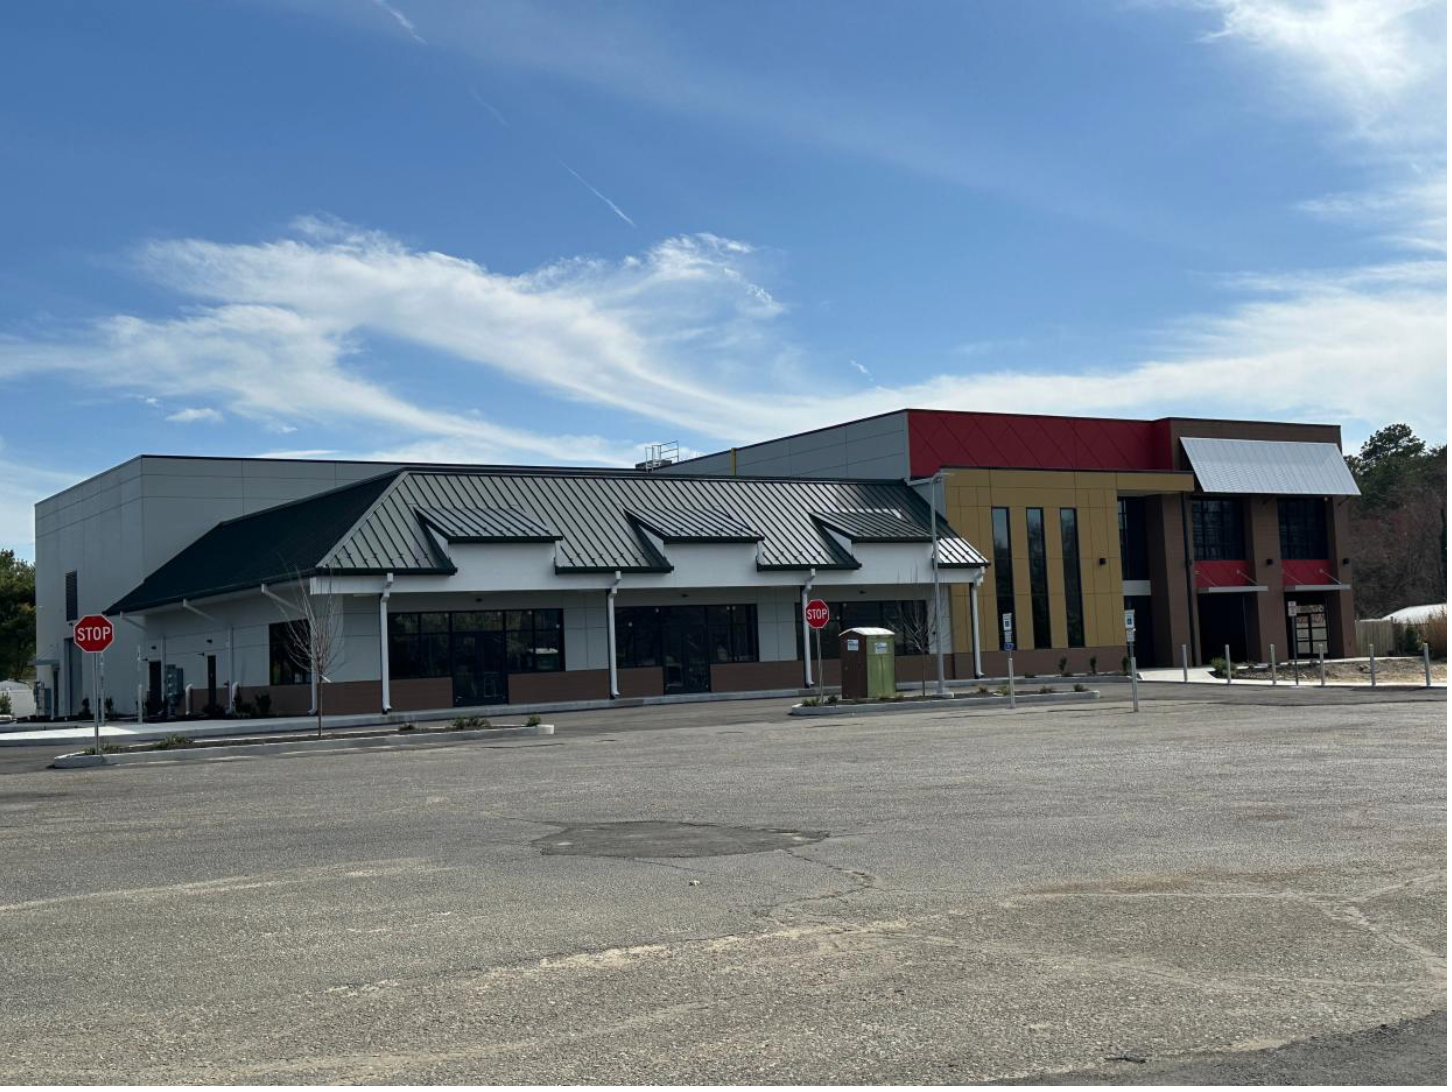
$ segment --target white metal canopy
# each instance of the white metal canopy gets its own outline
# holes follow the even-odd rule
[[[1331,496],[1358,496],[1360,492],[1337,445],[1327,443],[1184,437],[1180,439],[1202,491],[1208,493]]]

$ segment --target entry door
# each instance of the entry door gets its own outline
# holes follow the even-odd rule
[[[216,656],[209,654],[206,658],[207,682],[207,703],[209,710],[217,707],[217,679]]]
[[[710,692],[710,667],[708,638],[704,608],[677,608],[663,613],[662,648],[664,672],[664,689],[666,693]]]
[[[453,634],[452,645],[453,697],[455,706],[472,706],[502,704],[507,703],[507,676],[505,670],[503,634],[487,632]]]
[[[159,660],[149,660],[148,665],[148,680],[147,715],[154,717],[160,713],[162,708],[162,666]]]

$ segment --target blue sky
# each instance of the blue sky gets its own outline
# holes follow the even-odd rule
[[[653,440],[704,451],[907,405],[1135,416],[1172,414],[1340,421],[1350,445],[1395,419],[1440,442],[1446,434],[1445,7],[1414,0],[1129,0],[1119,3],[471,3],[430,0],[96,4],[53,1],[0,12],[0,239],[0,544],[31,552],[33,500],[139,452],[254,455],[275,452],[460,461],[629,463]]]

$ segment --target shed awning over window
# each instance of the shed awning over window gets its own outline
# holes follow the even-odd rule
[[[1361,495],[1339,449],[1331,443],[1293,442],[1184,437],[1181,441],[1202,491],[1208,493],[1333,496]]]

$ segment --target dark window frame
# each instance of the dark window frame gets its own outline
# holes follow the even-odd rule
[[[1191,501],[1192,537],[1195,561],[1245,561],[1248,556],[1246,542],[1244,506],[1239,498],[1207,497],[1193,497]]]
[[[922,621],[927,618],[928,599],[902,600],[853,600],[827,603],[832,617],[821,631],[821,654],[823,659],[837,659],[840,655],[840,635],[843,630],[867,626],[889,629],[895,634],[894,655],[924,655],[931,650],[927,647],[918,648],[909,630],[916,626],[920,628]],[[796,653],[799,660],[803,657],[803,628],[798,624],[796,628]],[[816,656],[816,639],[812,638],[812,656]]]
[[[1077,517],[1077,509],[1070,507],[1060,508],[1060,526],[1064,573],[1064,590],[1068,647],[1077,648],[1085,646],[1085,623],[1083,606],[1082,578]]]
[[[482,637],[498,639],[502,649],[501,662],[503,674],[547,673],[566,670],[563,608],[533,607],[525,608],[454,611],[413,611],[393,612],[388,615],[389,671],[390,679],[453,678],[455,667],[457,638]]]
[[[79,620],[78,570],[66,571],[64,578],[65,582],[64,586],[66,621],[71,622]]]
[[[995,628],[1002,646],[1002,616],[1006,614],[1011,617],[1013,638],[1016,645],[1019,639],[1014,594],[1011,518],[1010,509],[1006,507],[992,507],[991,512],[991,524],[993,544],[993,563],[996,609]]]
[[[1327,507],[1325,500],[1318,497],[1294,497],[1278,499],[1279,540],[1282,559],[1299,560],[1320,560],[1330,558]]]
[[[1030,594],[1031,616],[1034,630],[1033,639],[1035,649],[1053,648],[1052,642],[1046,533],[1044,511],[1043,507],[1027,507],[1025,511],[1026,535],[1029,558]]]
[[[621,668],[656,667],[664,666],[665,630],[676,627],[697,628],[704,634],[709,664],[760,662],[758,611],[756,603],[734,604],[628,606],[616,608],[616,646],[617,666]]]
[[[310,684],[312,679],[311,669],[298,663],[294,651],[293,633],[307,634],[309,623],[305,618],[296,620],[274,622],[269,625],[269,686]],[[307,640],[305,636],[301,638],[302,647],[307,647]]]

